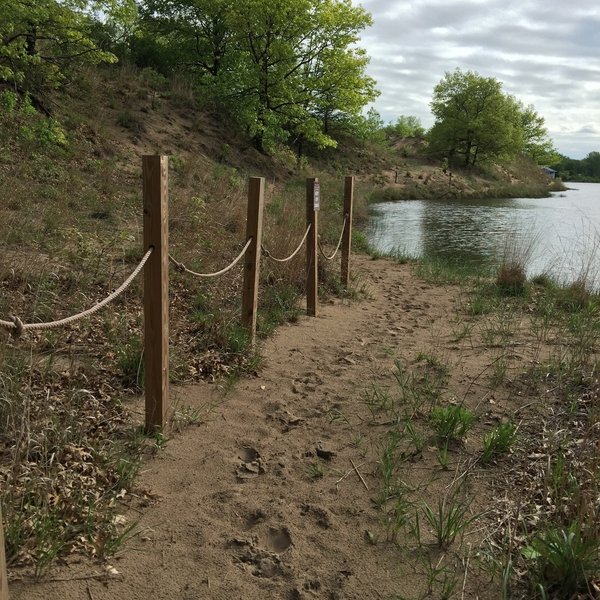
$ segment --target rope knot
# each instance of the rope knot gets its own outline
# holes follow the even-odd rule
[[[176,270],[181,273],[185,273],[186,269],[185,265],[182,263],[177,261],[173,261]]]
[[[13,325],[13,330],[11,331],[11,335],[16,338],[20,337],[24,330],[24,324],[18,316],[10,316],[9,318]]]

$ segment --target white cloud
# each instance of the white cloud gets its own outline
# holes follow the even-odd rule
[[[503,82],[504,90],[534,107],[546,120],[546,124],[559,151],[578,159],[591,151],[600,149],[600,3],[596,0],[578,0],[567,7],[562,0],[417,0],[401,2],[386,0],[364,0],[360,3],[373,15],[375,25],[363,34],[362,43],[371,57],[369,72],[375,78],[382,93],[375,106],[385,120],[394,120],[401,114],[418,116],[427,127],[434,122],[428,108],[434,88],[447,71],[453,71],[456,67],[496,78]]]

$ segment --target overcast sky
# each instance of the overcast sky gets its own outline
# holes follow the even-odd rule
[[[360,4],[373,15],[374,25],[362,34],[362,43],[371,57],[368,73],[377,80],[381,94],[374,105],[385,121],[393,121],[402,114],[418,116],[427,128],[434,122],[429,108],[434,86],[443,78],[445,72],[456,69],[473,70],[486,77],[494,77],[503,83],[503,89],[527,104],[532,104],[545,121],[555,145],[560,152],[573,158],[582,158],[591,151],[600,151],[600,0],[438,0],[359,0]]]

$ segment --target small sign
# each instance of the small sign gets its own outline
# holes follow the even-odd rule
[[[319,211],[320,209],[320,184],[317,180],[314,183],[313,193],[314,201],[313,205],[314,211]]]

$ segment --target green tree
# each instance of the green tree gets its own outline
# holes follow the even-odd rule
[[[350,0],[227,0],[149,0],[143,13],[146,27],[159,33],[164,49],[177,48],[171,55],[173,67],[183,67],[194,74],[194,81],[220,104],[252,137],[257,148],[265,150],[282,141],[295,141],[300,148],[306,141],[321,147],[336,145],[330,134],[330,123],[361,112],[362,107],[376,96],[374,81],[364,73],[369,58],[357,46],[359,32],[371,23],[370,15],[360,7],[353,7]]]
[[[431,152],[443,154],[452,159],[459,155],[467,167],[481,161],[509,159],[521,154],[528,154],[535,160],[547,163],[553,158],[555,152],[544,125],[544,121],[531,106],[524,107],[519,100],[502,92],[502,84],[494,78],[485,78],[472,71],[463,73],[459,68],[452,72],[448,72],[435,88],[431,108],[436,120],[429,134]]]
[[[519,115],[522,134],[522,153],[533,159],[537,164],[544,165],[548,165],[553,163],[558,159],[558,154],[548,134],[544,119],[537,113],[532,105],[524,106],[517,100],[517,108]]]
[[[390,123],[386,128],[386,132],[390,135],[395,135],[403,137],[423,137],[425,134],[425,130],[420,120],[414,116],[401,115],[394,124]]]
[[[135,0],[99,0],[95,1],[81,0],[3,0],[0,4],[0,81],[8,84],[23,93],[42,94],[64,83],[69,69],[74,65],[83,63],[116,62],[115,55],[99,47],[92,37],[92,31],[97,20],[96,15],[102,14],[104,19],[130,20],[135,13]]]

